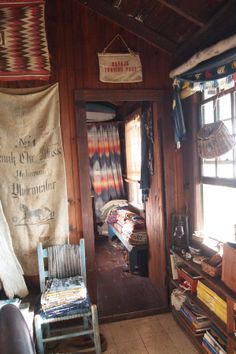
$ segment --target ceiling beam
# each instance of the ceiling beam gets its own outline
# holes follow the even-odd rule
[[[158,2],[167,7],[176,13],[193,23],[200,27],[204,27],[205,24],[189,14],[182,10],[178,7],[174,5],[169,3],[168,1],[164,0],[157,0]]]
[[[140,22],[136,20],[132,17],[126,15],[117,9],[107,3],[103,0],[77,0],[78,2],[94,11],[100,15],[104,16],[104,17],[120,26],[126,30],[141,38],[150,44],[170,54],[174,52],[177,47],[175,43],[148,28]]]
[[[175,57],[177,64],[181,63],[195,53],[200,50],[205,49],[206,45],[203,47],[204,42],[209,46],[222,39],[235,33],[236,9],[236,0],[228,0],[224,6],[208,21],[204,27],[203,27],[193,35],[192,34],[191,38],[178,48],[175,53]]]

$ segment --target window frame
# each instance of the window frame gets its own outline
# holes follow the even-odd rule
[[[204,230],[204,214],[203,207],[204,203],[203,198],[203,185],[221,186],[225,187],[236,188],[236,148],[233,148],[233,154],[232,158],[233,177],[226,178],[218,177],[217,174],[217,168],[219,161],[217,157],[214,161],[216,177],[203,176],[203,163],[200,158],[198,158],[199,164],[198,163],[199,176],[199,180],[194,179],[194,183],[195,187],[199,182],[198,197],[197,201],[195,204],[195,208],[199,208],[201,212],[201,216],[195,221],[194,225],[200,225],[200,230]],[[204,91],[198,100],[198,124],[197,128],[201,127],[203,123],[202,114],[202,106],[209,102],[213,101],[213,109],[215,107],[213,114],[214,114],[214,121],[224,120],[225,119],[220,119],[219,100],[222,97],[228,94],[232,95],[231,96],[231,115],[229,118],[232,124],[232,133],[235,137],[236,133],[236,85],[226,90],[219,91],[218,88],[216,94],[208,98],[204,99]],[[211,235],[205,235],[204,240],[206,242],[206,240],[215,240]],[[224,243],[224,240],[216,240],[217,243],[221,242]],[[194,135],[197,136],[197,129]]]
[[[199,105],[200,106],[199,111],[199,128],[202,124],[202,120],[201,107],[214,99],[213,104],[215,100],[216,101],[218,101],[216,103],[218,107],[214,110],[214,121],[219,121],[219,105],[218,100],[222,97],[228,94],[230,94],[233,96],[231,100],[231,116],[233,133],[235,136],[236,132],[236,86],[233,87],[226,90],[219,91],[219,89],[216,90],[218,90],[217,94],[212,97],[210,97],[206,99],[203,98],[204,93],[201,94],[201,97]],[[236,188],[236,150],[234,150],[233,154],[234,178],[229,178],[213,177],[203,176],[202,173],[202,165],[200,162],[200,182],[204,184],[209,184],[223,186]],[[217,160],[215,165],[216,167],[217,165]]]

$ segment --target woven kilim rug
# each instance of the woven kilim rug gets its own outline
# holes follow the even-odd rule
[[[50,66],[47,42],[45,30],[45,21],[44,16],[45,4],[45,0],[0,0],[0,81],[33,80],[39,79],[42,80],[48,80],[50,73]]]

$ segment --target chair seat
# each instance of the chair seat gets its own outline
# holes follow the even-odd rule
[[[51,323],[56,322],[73,319],[91,315],[91,304],[89,300],[87,299],[86,303],[86,307],[83,307],[85,308],[80,307],[76,310],[72,311],[69,309],[68,308],[68,313],[59,315],[54,315],[56,314],[50,315],[52,316],[46,314],[42,309],[41,306],[35,313],[35,314],[40,316],[42,324],[43,323]]]

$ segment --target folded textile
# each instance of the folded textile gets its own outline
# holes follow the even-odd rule
[[[47,317],[49,316],[53,317],[54,315],[57,316],[64,315],[70,313],[75,313],[83,309],[87,309],[89,306],[89,301],[86,287],[81,276],[74,276],[76,277],[65,278],[61,279],[55,278],[48,281],[46,291],[42,294],[41,299],[41,306],[43,311]]]
[[[138,233],[134,233],[130,236],[129,240],[129,243],[132,245],[137,245],[146,244],[147,242],[147,233],[145,232],[136,232]]]
[[[106,203],[100,210],[100,218],[102,222],[106,221],[109,215],[112,210],[117,208],[118,207],[127,207],[128,203],[127,200],[122,199],[118,199],[116,200],[112,200]]]

